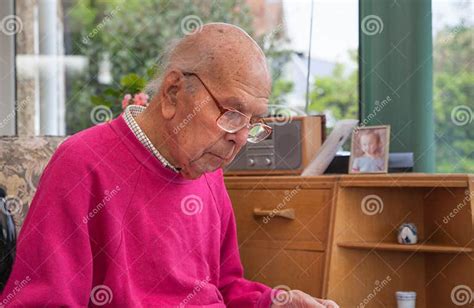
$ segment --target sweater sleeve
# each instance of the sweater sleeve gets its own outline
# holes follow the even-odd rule
[[[87,224],[82,222],[92,202],[91,180],[81,162],[85,157],[79,158],[75,150],[66,146],[67,140],[56,151],[43,173],[17,241],[16,254],[12,272],[1,295],[0,306],[4,305],[8,307],[56,307],[60,306],[75,307],[83,307],[88,305],[92,281],[92,258]]]
[[[220,270],[219,289],[224,298],[224,301],[227,307],[237,307],[248,308],[252,307],[267,308],[271,307],[271,297],[272,289],[266,285],[248,280],[243,277],[243,269],[240,258],[238,247],[235,218],[232,207],[231,202],[222,182],[222,192],[223,198],[222,211],[222,234],[221,255]]]

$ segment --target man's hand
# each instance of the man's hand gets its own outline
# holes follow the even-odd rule
[[[271,308],[340,308],[334,301],[315,298],[299,290],[292,290],[288,291],[284,290],[279,290],[279,292],[272,296],[272,304]]]

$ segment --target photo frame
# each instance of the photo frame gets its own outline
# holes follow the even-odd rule
[[[349,174],[366,173],[388,173],[389,144],[390,142],[390,125],[380,125],[378,126],[368,126],[355,128],[352,134],[351,149],[351,153],[349,163]]]

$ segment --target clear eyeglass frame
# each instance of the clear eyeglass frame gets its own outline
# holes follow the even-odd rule
[[[182,72],[186,76],[195,76],[204,87],[220,111],[220,116],[216,120],[218,127],[229,133],[235,133],[244,128],[248,128],[249,132],[248,133],[247,141],[251,143],[259,143],[268,137],[272,132],[272,128],[261,119],[251,124],[251,118],[238,110],[226,108],[222,106],[212,93],[207,86],[197,74],[190,72]]]

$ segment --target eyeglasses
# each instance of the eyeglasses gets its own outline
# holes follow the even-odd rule
[[[272,133],[272,128],[261,119],[256,122],[252,123],[250,117],[235,109],[231,109],[223,107],[214,96],[207,86],[197,74],[189,72],[182,72],[186,76],[195,76],[204,87],[215,103],[221,113],[216,121],[219,128],[229,133],[235,133],[243,128],[247,128],[249,129],[247,141],[251,143],[257,143],[262,141],[268,137]]]

